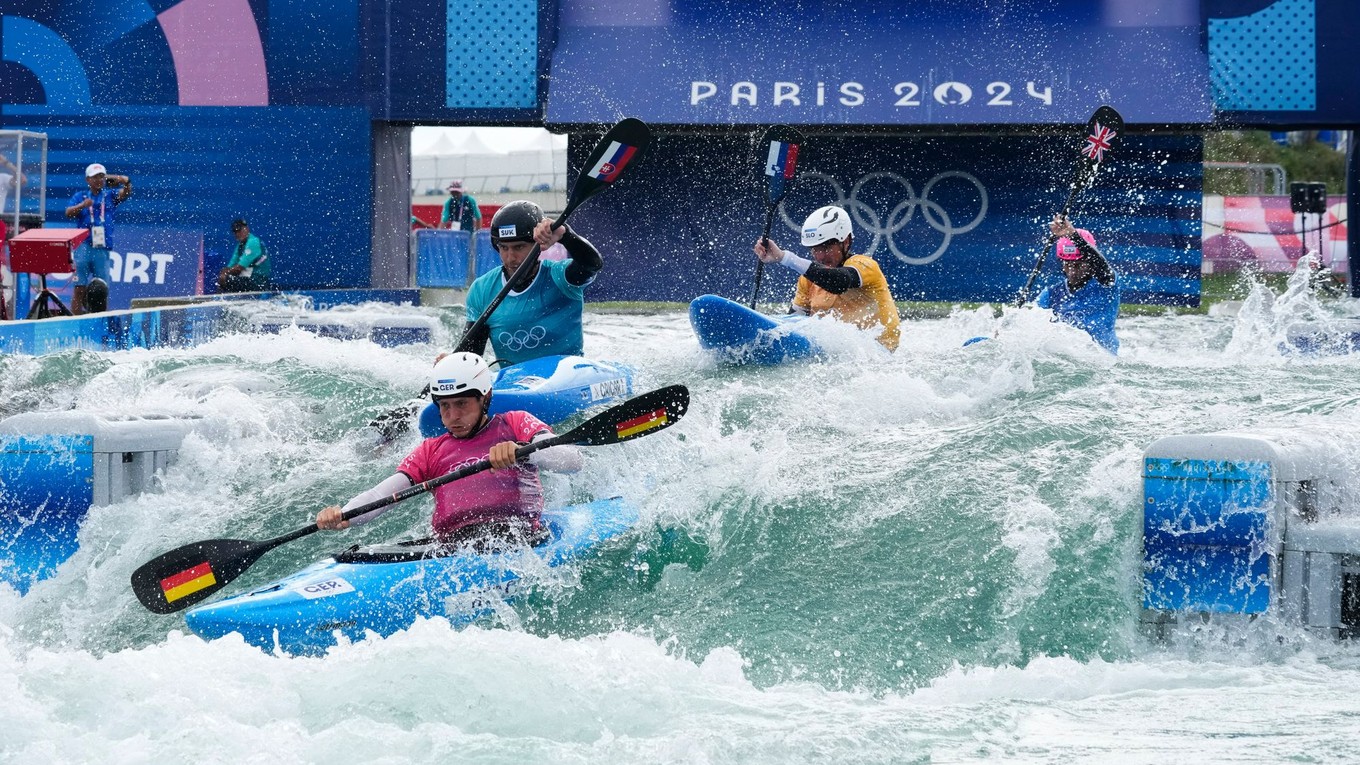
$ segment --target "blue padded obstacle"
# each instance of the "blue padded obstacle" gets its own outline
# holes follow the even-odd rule
[[[1315,428],[1171,436],[1156,441],[1145,450],[1143,477],[1143,625],[1158,636],[1185,616],[1231,621],[1275,615],[1278,622],[1334,637],[1360,635],[1360,510],[1351,499],[1360,478],[1350,466],[1360,435]]]

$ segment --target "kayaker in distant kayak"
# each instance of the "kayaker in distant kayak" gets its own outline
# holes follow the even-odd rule
[[[811,249],[812,261],[781,249],[773,240],[758,239],[753,249],[760,260],[768,264],[779,263],[800,274],[791,310],[807,315],[828,315],[866,329],[880,326],[879,342],[890,350],[896,350],[899,343],[900,315],[879,265],[869,255],[851,255],[853,236],[849,213],[839,206],[825,206],[813,212],[803,224],[801,243]]]
[[[583,351],[583,328],[584,287],[591,283],[603,266],[602,256],[592,244],[565,225],[554,230],[538,205],[528,201],[516,201],[503,206],[493,217],[490,228],[491,240],[498,253],[502,265],[477,278],[468,292],[466,310],[468,325],[473,324],[531,252],[536,241],[543,251],[560,241],[569,257],[560,261],[538,261],[519,291],[509,293],[477,335],[469,338],[463,348],[481,351],[489,339],[499,361],[512,364],[550,355],[581,355]]]
[[[1099,344],[1113,354],[1118,354],[1119,342],[1115,332],[1115,324],[1120,302],[1120,290],[1117,277],[1110,265],[1095,246],[1094,236],[1087,230],[1075,228],[1067,218],[1060,214],[1055,216],[1050,225],[1051,236],[1056,237],[1055,249],[1065,277],[1064,281],[1045,288],[1035,301],[1038,307],[1052,310],[1056,319],[1084,330]]]
[[[522,463],[515,460],[515,450],[521,445],[554,435],[548,426],[527,412],[513,411],[487,416],[492,394],[492,372],[480,355],[465,352],[452,354],[440,360],[431,371],[430,390],[447,432],[419,444],[398,467],[396,473],[350,501],[344,508],[333,506],[322,509],[315,521],[322,529],[339,529],[372,521],[393,504],[344,522],[339,519],[344,510],[392,495],[418,483],[434,478],[486,458],[494,468],[435,488],[434,535],[450,544],[490,538],[537,543],[545,534],[538,520],[544,504],[537,468],[569,473],[579,469],[583,461],[577,446],[557,446],[541,450]]]

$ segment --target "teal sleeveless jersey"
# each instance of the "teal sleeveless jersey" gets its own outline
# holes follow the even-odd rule
[[[580,355],[583,351],[582,319],[584,299],[583,287],[568,283],[565,272],[570,260],[542,261],[532,284],[522,293],[508,295],[492,314],[488,322],[491,343],[497,357],[511,364],[550,355]],[[469,325],[475,321],[504,285],[502,267],[498,267],[476,279],[468,293],[466,308]]]

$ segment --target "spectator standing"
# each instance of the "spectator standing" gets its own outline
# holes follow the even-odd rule
[[[469,194],[465,193],[462,180],[453,180],[446,186],[451,197],[445,202],[441,216],[440,227],[449,229],[475,232],[481,227],[482,217],[476,200]]]
[[[12,191],[16,193],[16,199],[15,206],[18,206],[17,190],[27,182],[26,177],[14,163],[7,157],[0,155],[0,214],[7,211],[7,200]]]
[[[76,192],[65,211],[66,218],[77,219],[77,225],[88,230],[91,234],[74,254],[76,273],[72,307],[74,314],[86,313],[86,288],[94,277],[110,283],[109,260],[112,247],[115,210],[133,193],[129,176],[108,174],[103,164],[94,163],[87,166],[85,174],[88,190]]]

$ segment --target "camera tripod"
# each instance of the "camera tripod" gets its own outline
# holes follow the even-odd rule
[[[44,319],[54,316],[73,316],[72,312],[60,299],[57,295],[48,289],[46,282],[46,274],[40,274],[40,290],[26,318],[30,320],[35,319]]]

